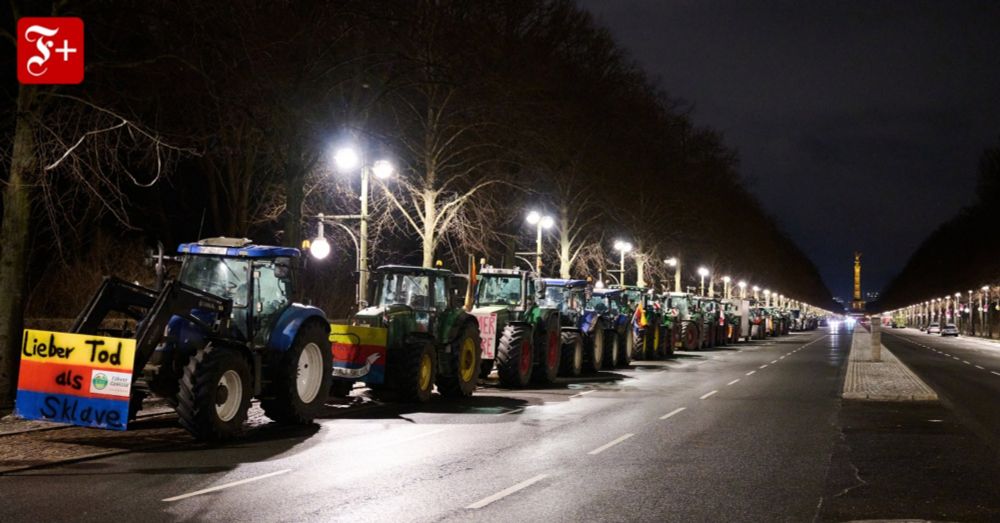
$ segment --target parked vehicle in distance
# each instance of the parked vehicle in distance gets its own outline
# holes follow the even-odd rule
[[[959,334],[956,324],[947,324],[940,330],[941,336],[953,336],[957,337]]]
[[[936,322],[931,322],[933,323],[929,324],[925,332],[929,334],[940,334],[941,332],[941,328],[940,324]]]

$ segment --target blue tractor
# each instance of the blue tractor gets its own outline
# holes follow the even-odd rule
[[[309,424],[322,410],[332,384],[332,351],[328,336],[331,327],[322,309],[292,302],[292,261],[300,255],[299,249],[256,245],[246,239],[215,238],[179,245],[182,263],[179,276],[156,291],[109,276],[75,322],[72,333],[101,334],[109,314],[116,313],[136,321],[135,331],[136,349],[133,370],[131,412],[139,411],[143,399],[151,393],[166,398],[176,409],[181,425],[200,440],[227,440],[242,433],[252,397],[258,398],[266,415],[277,422]]]
[[[586,306],[593,293],[591,285],[586,280],[556,279],[548,278],[544,280],[544,296],[543,307],[557,309],[560,315],[562,351],[560,365],[560,374],[573,377],[580,376],[584,370],[599,371],[604,365],[606,325],[601,315],[593,312],[587,313]]]

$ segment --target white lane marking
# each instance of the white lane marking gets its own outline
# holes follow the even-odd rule
[[[160,500],[166,502],[170,502],[177,501],[208,493],[214,492],[233,487],[257,481],[271,477],[291,472],[292,469],[281,470],[237,481],[200,490]]]
[[[707,393],[701,396],[699,399],[703,400],[717,393],[718,392],[717,390],[713,390],[713,391]]]
[[[756,373],[756,370],[752,370],[748,372],[747,371],[746,376],[754,375],[752,374]]]
[[[995,371],[990,371],[992,374],[1000,376],[1000,373],[999,373]]]
[[[630,438],[635,435],[632,433],[628,433],[608,443],[588,452],[588,455],[596,455],[611,447],[616,445]]]
[[[540,474],[499,492],[465,507],[467,509],[479,509],[530,486],[546,478],[547,474]]]
[[[509,415],[523,412],[525,410],[522,406],[518,408],[512,409],[507,411],[496,414],[498,416]]]
[[[669,418],[687,409],[685,408],[687,407],[680,407],[664,415],[659,418],[660,420],[664,420]]]
[[[769,366],[766,364],[759,366],[759,369],[763,369]]]
[[[592,389],[592,390],[585,391],[571,396],[568,398],[575,398],[583,396],[597,391],[596,389]]]
[[[770,362],[771,364],[775,364],[779,361],[777,359]]]
[[[785,355],[784,355],[780,357],[779,360],[783,359],[787,356]]]
[[[979,365],[975,365],[976,368],[981,370],[985,370],[985,368]]]
[[[969,365],[970,365],[972,364],[968,361],[964,360],[962,360],[964,364]]]
[[[727,386],[730,386],[740,381],[740,379],[738,378],[731,381],[732,382],[727,383]]]
[[[960,358],[956,356],[951,357],[955,360],[960,360]]]

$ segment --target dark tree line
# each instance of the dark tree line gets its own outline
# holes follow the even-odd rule
[[[462,272],[467,254],[510,265],[517,251],[534,250],[534,233],[524,220],[528,209],[539,209],[557,218],[545,244],[545,273],[597,278],[617,268],[616,238],[633,242],[626,278],[661,285],[673,280],[664,258],[680,256],[686,284],[695,284],[697,266],[763,285],[812,304],[828,304],[829,296],[814,267],[751,196],[740,177],[737,155],[715,130],[694,125],[688,108],[661,91],[594,20],[570,1],[351,0],[314,2],[248,0],[239,2],[96,0],[90,2],[14,3],[15,16],[50,15],[83,16],[87,33],[87,76],[81,86],[27,87],[5,79],[2,117],[3,215],[0,261],[0,391],[10,390],[24,309],[34,318],[74,315],[99,273],[130,265],[108,259],[140,259],[142,247],[161,241],[168,247],[211,235],[248,236],[262,243],[297,245],[316,234],[315,213],[350,214],[358,212],[358,173],[338,173],[330,162],[333,146],[349,141],[361,146],[370,159],[388,156],[396,165],[396,176],[373,184],[372,263],[399,262],[429,265],[438,260]],[[307,268],[311,299],[339,316],[353,300],[354,245],[346,233],[334,227],[335,256]],[[12,40],[13,17],[2,34]],[[81,288],[59,294],[72,280]]]
[[[1000,214],[1000,142],[995,146],[987,149],[981,155],[977,172],[976,202],[962,210],[953,218],[939,226],[917,249],[899,274],[887,286],[878,305],[879,309],[888,310],[959,292],[964,293],[971,289],[977,291],[984,285],[996,286],[1000,280],[1000,244],[996,240],[997,225]]]

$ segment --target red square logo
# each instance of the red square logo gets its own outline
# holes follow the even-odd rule
[[[74,17],[29,17],[18,19],[17,70],[18,81],[23,84],[80,84],[84,79],[84,25],[82,19]]]

